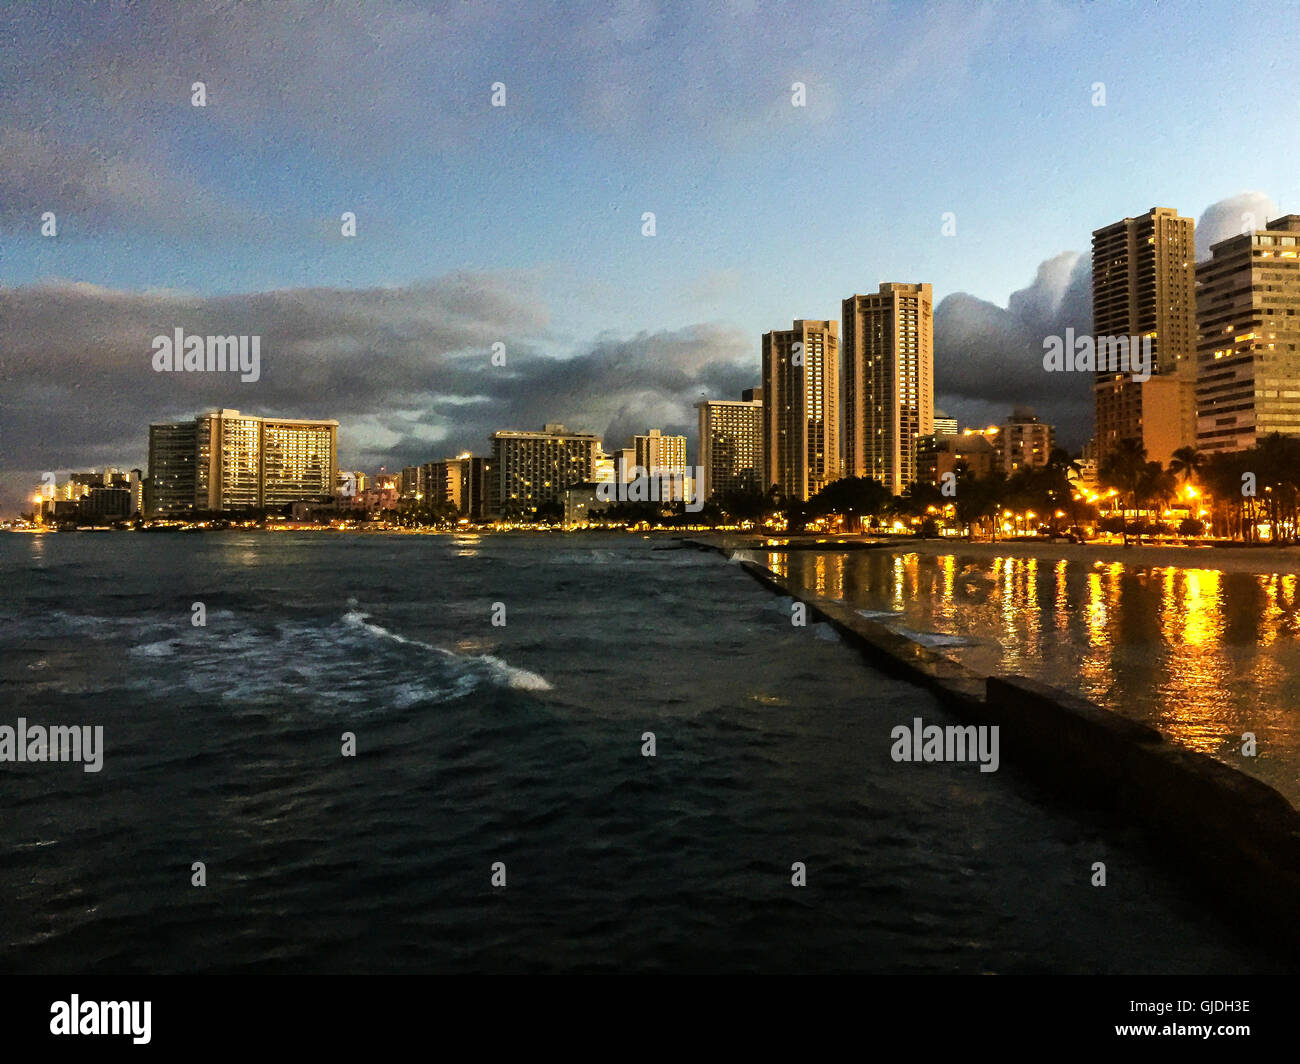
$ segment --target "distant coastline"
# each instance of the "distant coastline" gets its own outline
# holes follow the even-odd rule
[[[120,532],[141,532],[149,534],[308,533],[343,535],[456,535],[485,536],[512,535],[603,535],[620,534],[661,537],[710,545],[722,550],[779,551],[790,549],[831,553],[871,548],[902,554],[1032,558],[1047,562],[1058,561],[1270,574],[1300,572],[1300,548],[1234,543],[1183,545],[1157,544],[1130,544],[1102,541],[1075,543],[1064,540],[977,540],[841,534],[767,534],[720,531],[711,528],[526,525],[508,527],[470,526],[444,528],[427,526],[343,527],[287,523],[274,525],[215,527],[148,526],[137,528],[86,527],[73,529],[0,528],[4,531],[27,535]]]

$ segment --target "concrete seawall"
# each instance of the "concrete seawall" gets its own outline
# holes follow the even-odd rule
[[[1162,858],[1183,873],[1194,891],[1229,907],[1245,933],[1300,959],[1300,923],[1293,918],[1300,901],[1300,812],[1276,789],[1208,756],[1176,745],[1150,726],[1121,716],[1069,692],[1021,676],[984,676],[857,613],[850,607],[807,593],[761,565],[742,559],[740,567],[770,590],[806,603],[810,614],[833,625],[873,666],[933,691],[963,723],[999,725],[1002,763],[1009,769],[1080,808],[1097,811],[1142,829]],[[729,554],[729,548],[701,541],[687,541],[693,546]]]

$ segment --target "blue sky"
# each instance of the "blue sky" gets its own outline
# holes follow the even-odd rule
[[[308,289],[392,291],[396,303],[423,285],[450,286],[467,302],[511,292],[527,307],[517,323],[461,307],[467,327],[430,353],[432,371],[503,340],[532,359],[580,359],[623,344],[629,373],[655,350],[656,337],[701,336],[698,368],[725,362],[757,374],[760,333],[800,317],[838,317],[840,299],[888,280],[930,281],[938,301],[959,294],[1003,308],[1053,255],[1087,252],[1092,229],[1159,204],[1199,217],[1212,204],[1248,193],[1300,210],[1295,151],[1300,95],[1286,43],[1299,39],[1300,7],[1233,3],[806,4],[375,4],[272,5],[146,3],[21,5],[0,15],[0,212],[3,291],[40,290],[44,307],[72,283],[97,286],[99,300],[164,292],[200,302]],[[357,459],[413,458],[420,441],[461,442],[460,427],[435,417],[414,433],[384,421],[397,397],[378,388],[349,410]],[[645,405],[670,428],[690,421],[682,402],[705,379],[680,355],[688,384]],[[359,347],[385,381],[384,345],[423,318],[416,308],[402,324],[381,321]],[[11,317],[9,384],[35,362],[21,319]],[[302,363],[348,349],[313,332],[291,349]],[[935,355],[940,394],[947,366],[985,355],[956,340]],[[95,445],[131,449],[108,428],[61,461],[101,457]],[[78,359],[94,359],[97,313],[76,303],[88,331]],[[588,416],[597,431],[623,431],[606,402]],[[19,447],[0,468],[39,468],[33,448]],[[309,412],[333,415],[338,395],[304,396]],[[40,214],[52,209],[60,220],[57,239],[40,237]],[[341,238],[338,217],[356,211],[358,237]],[[208,107],[190,106],[191,82],[205,81]],[[791,106],[792,82],[806,84],[807,107]],[[641,236],[642,212],[656,213],[657,236]],[[491,85],[506,84],[506,107],[490,107]],[[589,410],[578,393],[563,414],[571,420]],[[946,211],[956,213],[956,236],[940,235]],[[635,390],[619,408],[638,425]],[[1096,82],[1105,83],[1105,106],[1092,106]],[[23,423],[0,424],[11,446]],[[105,385],[135,391],[119,374]],[[517,411],[487,403],[494,417]]]

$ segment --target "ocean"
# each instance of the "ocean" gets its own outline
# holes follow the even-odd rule
[[[103,770],[65,763],[0,763],[0,970],[29,973],[312,972],[1239,972],[1272,970],[1269,962],[1148,858],[1141,840],[1046,801],[1007,764],[990,774],[971,764],[896,764],[889,756],[894,725],[954,722],[930,694],[873,670],[826,625],[793,626],[790,607],[719,555],[680,548],[666,536],[521,534],[427,536],[217,532],[0,535],[0,722],[103,726]],[[1096,861],[1108,866],[1108,886],[1089,884]]]

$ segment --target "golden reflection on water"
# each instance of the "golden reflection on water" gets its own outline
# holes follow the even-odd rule
[[[1095,568],[1087,573],[1086,596],[1082,608],[1086,631],[1086,650],[1080,668],[1085,690],[1096,696],[1100,692],[1108,691],[1112,684],[1109,611],[1101,572]],[[1068,617],[1062,617],[1063,624],[1068,632]]]
[[[1149,721],[1179,743],[1213,754],[1265,777],[1295,799],[1300,793],[1300,578],[1295,572],[1269,575],[1010,556],[963,556],[958,552],[941,556],[871,551],[810,556],[769,555],[769,567],[830,597],[843,597],[850,606],[899,613],[898,623],[910,629],[968,637],[972,643],[940,651],[984,674],[1020,673],[1071,690],[1126,715]],[[1243,765],[1239,752],[1243,731],[1267,737],[1271,750]]]
[[[815,575],[814,586],[818,594],[825,596],[828,594],[827,587],[827,556],[823,554],[817,554],[815,564]]]
[[[1068,603],[1067,562],[1063,559],[1057,562],[1054,572],[1056,583],[1056,593],[1054,599],[1054,609],[1055,627],[1058,632],[1066,632],[1068,628],[1068,619],[1066,613]]]
[[[1168,649],[1168,659],[1159,689],[1160,713],[1156,723],[1176,739],[1188,745],[1211,753],[1219,746],[1229,725],[1224,715],[1230,704],[1228,693],[1232,665],[1223,646],[1223,603],[1220,596],[1221,574],[1216,571],[1164,569],[1161,578],[1158,618],[1163,643]]]

